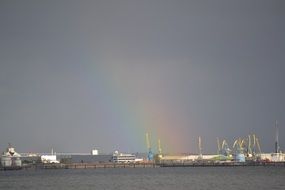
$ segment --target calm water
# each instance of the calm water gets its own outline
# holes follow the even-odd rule
[[[237,167],[233,168],[231,167],[221,168],[223,167],[211,168],[139,168],[93,169],[89,169],[43,170],[0,171],[0,190],[13,189],[61,189],[65,190],[105,189],[128,190],[139,189],[152,190],[193,189],[230,190],[234,189],[249,190],[267,190],[276,189],[285,190],[285,167]]]

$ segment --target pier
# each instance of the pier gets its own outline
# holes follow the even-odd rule
[[[68,164],[37,164],[29,165],[22,167],[25,169],[97,169],[101,168],[105,169],[110,168],[155,168],[160,167],[159,165],[152,163],[70,163]]]
[[[161,167],[240,167],[261,166],[266,166],[281,167],[285,167],[285,162],[183,162],[179,163],[175,162],[165,162],[158,165]]]

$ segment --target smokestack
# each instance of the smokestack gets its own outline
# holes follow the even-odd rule
[[[275,124],[276,135],[275,144],[275,153],[279,153],[279,135],[278,126],[278,122],[276,119]]]

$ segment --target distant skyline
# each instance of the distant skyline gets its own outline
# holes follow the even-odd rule
[[[10,142],[18,152],[50,152],[51,148],[58,152],[90,152],[94,147],[101,153],[110,153],[116,150],[126,152],[146,152],[145,132],[151,133],[153,151],[157,151],[156,141],[160,138],[163,151],[170,153],[184,152],[198,153],[198,136],[201,136],[203,153],[217,153],[216,138],[226,139],[231,146],[235,139],[255,133],[259,138],[262,151],[273,152],[275,140],[275,119],[279,124],[279,141],[281,150],[285,151],[285,84],[285,1],[281,0],[144,0],[109,0],[79,1],[73,0],[41,1],[31,0],[21,1],[1,0],[0,6],[0,151],[4,151]]]

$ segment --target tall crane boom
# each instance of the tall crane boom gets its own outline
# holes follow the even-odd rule
[[[259,140],[256,136],[256,142],[259,154],[261,154],[261,150]]]
[[[251,139],[251,135],[248,135],[248,142],[247,153],[251,155],[252,155],[252,150]]]
[[[162,153],[161,142],[159,138],[158,140],[158,152],[161,156]]]

